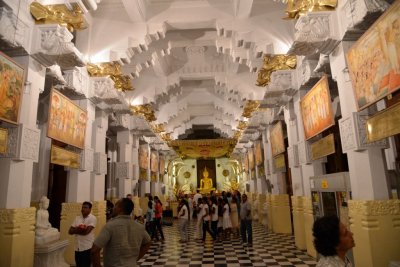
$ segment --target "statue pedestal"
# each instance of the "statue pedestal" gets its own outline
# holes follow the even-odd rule
[[[35,245],[34,254],[34,267],[69,267],[69,264],[66,263],[64,259],[64,252],[69,243],[69,240],[59,240],[48,244],[40,245]]]

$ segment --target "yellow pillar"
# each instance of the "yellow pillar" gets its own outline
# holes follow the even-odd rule
[[[276,233],[291,234],[292,232],[292,228],[290,211],[289,196],[286,194],[282,194],[278,195],[271,195],[272,211],[273,215],[272,219],[273,223],[273,231]]]
[[[68,235],[68,231],[73,222],[76,217],[81,214],[81,210],[82,204],[80,203],[62,203],[61,217],[60,226],[60,239],[63,240],[67,239],[69,242],[68,246],[65,250],[64,257],[67,263],[71,265],[75,265],[74,253],[75,249],[75,239],[74,235]]]
[[[304,222],[304,216],[303,197],[301,196],[292,196],[293,223],[294,229],[295,243],[296,247],[302,250],[306,249],[305,233]]]
[[[93,203],[92,210],[92,214],[96,217],[97,221],[97,224],[94,230],[95,236],[97,236],[106,223],[106,201],[94,201]]]
[[[266,198],[267,206],[267,216],[268,218],[267,223],[269,231],[273,231],[273,213],[272,209],[271,194],[267,194]]]
[[[0,266],[10,266],[29,267],[33,266],[34,258],[34,249],[35,227],[35,213],[36,209],[32,207],[27,208],[9,209],[0,209],[0,246],[1,250],[0,257]]]
[[[312,228],[314,223],[313,209],[312,206],[311,197],[308,197],[304,196],[303,199],[304,219],[304,226],[305,240],[307,252],[311,257],[317,258],[317,253],[315,249],[313,241],[314,239],[312,232]]]
[[[264,194],[260,194],[259,197],[258,213],[259,217],[259,223],[264,224],[263,212],[265,201],[266,203],[266,195]]]
[[[388,266],[390,261],[400,261],[400,200],[349,200],[349,206],[350,228],[353,233],[356,246],[353,248],[354,262],[356,266],[361,266],[365,267],[374,266]]]
[[[145,216],[146,212],[147,214],[148,205],[148,201],[149,203],[148,197],[139,197],[140,208],[142,209],[142,216]]]

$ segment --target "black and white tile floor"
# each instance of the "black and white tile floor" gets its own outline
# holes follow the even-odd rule
[[[180,236],[178,229],[178,221],[175,220],[173,226],[164,226],[163,229],[166,240],[163,242],[154,242],[149,251],[139,262],[139,266],[158,266],[173,267],[177,266],[194,267],[257,266],[293,266],[302,267],[315,266],[316,262],[309,256],[295,247],[293,236],[280,234],[268,233],[262,225],[257,223],[253,223],[253,246],[250,247],[242,245],[239,238],[230,238],[232,240],[213,243],[211,238],[207,233],[207,238],[204,244],[195,239],[194,231],[195,229],[195,222],[191,221],[189,225],[189,232],[190,240],[186,243],[179,243]]]

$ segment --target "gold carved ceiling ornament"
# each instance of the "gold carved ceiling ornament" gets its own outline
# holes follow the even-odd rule
[[[165,124],[159,123],[161,124],[151,124],[152,131],[157,134],[159,134],[165,132]]]
[[[242,131],[246,129],[248,124],[248,122],[244,121],[239,121],[239,123],[237,127],[237,129],[241,130]]]
[[[169,145],[172,140],[171,133],[161,133],[160,136],[161,139]]]
[[[253,112],[257,111],[260,105],[260,101],[256,100],[248,100],[245,105],[243,111],[242,116],[246,118],[251,118],[253,113]]]
[[[267,55],[264,57],[263,64],[262,68],[258,71],[257,86],[263,86],[263,87],[267,86],[271,79],[271,76],[272,72],[279,70],[286,70],[295,69],[297,61],[296,60],[296,55],[288,55],[281,54],[277,55]]]
[[[132,106],[130,107],[132,112],[136,115],[138,115],[144,117],[147,122],[152,122],[156,120],[155,113],[151,105],[149,104],[144,104],[142,105]]]
[[[79,6],[79,5],[75,3],[71,4],[73,10],[70,10],[67,6],[63,4],[53,5],[48,5],[44,6],[37,2],[32,2],[30,6],[30,11],[32,15],[35,19],[37,24],[58,24],[67,28],[71,33],[75,30],[81,30],[87,27],[84,17],[83,12]]]
[[[114,82],[114,87],[119,91],[130,91],[134,90],[131,83],[131,78],[127,75],[123,75],[122,71],[122,67],[119,63],[111,62],[103,62],[105,63],[101,63],[95,64],[91,63],[87,64],[87,70],[90,76],[93,77],[102,77],[109,76]]]
[[[318,1],[310,0],[288,0],[286,12],[287,16],[285,19],[297,19],[301,16],[307,14],[308,12],[325,11],[334,11],[337,6],[337,0],[316,0]]]
[[[233,136],[233,139],[236,140],[237,143],[242,135],[242,131],[241,130],[237,130],[237,132],[236,130]]]
[[[170,145],[176,152],[181,158],[191,158],[195,159],[204,158],[218,158],[226,156],[229,156],[232,152],[236,144],[236,140],[232,139],[206,139],[202,140],[174,140],[170,142]]]

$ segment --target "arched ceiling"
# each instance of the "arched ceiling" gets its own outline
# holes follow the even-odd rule
[[[134,89],[124,94],[131,105],[149,104],[154,111],[156,119],[152,124],[163,124],[166,133],[170,133],[173,139],[215,137],[232,138],[240,122],[246,122],[248,126],[246,133],[252,135],[255,129],[267,123],[268,114],[265,109],[259,109],[250,120],[242,115],[249,100],[257,100],[265,104],[265,87],[256,86],[257,70],[261,67],[263,56],[267,54],[285,54],[293,40],[294,22],[282,19],[285,15],[285,5],[271,0],[101,0],[96,11],[91,12],[90,32],[79,33],[81,37],[86,34],[90,44],[84,49],[92,63],[115,61],[122,64],[123,73],[131,76]]]

